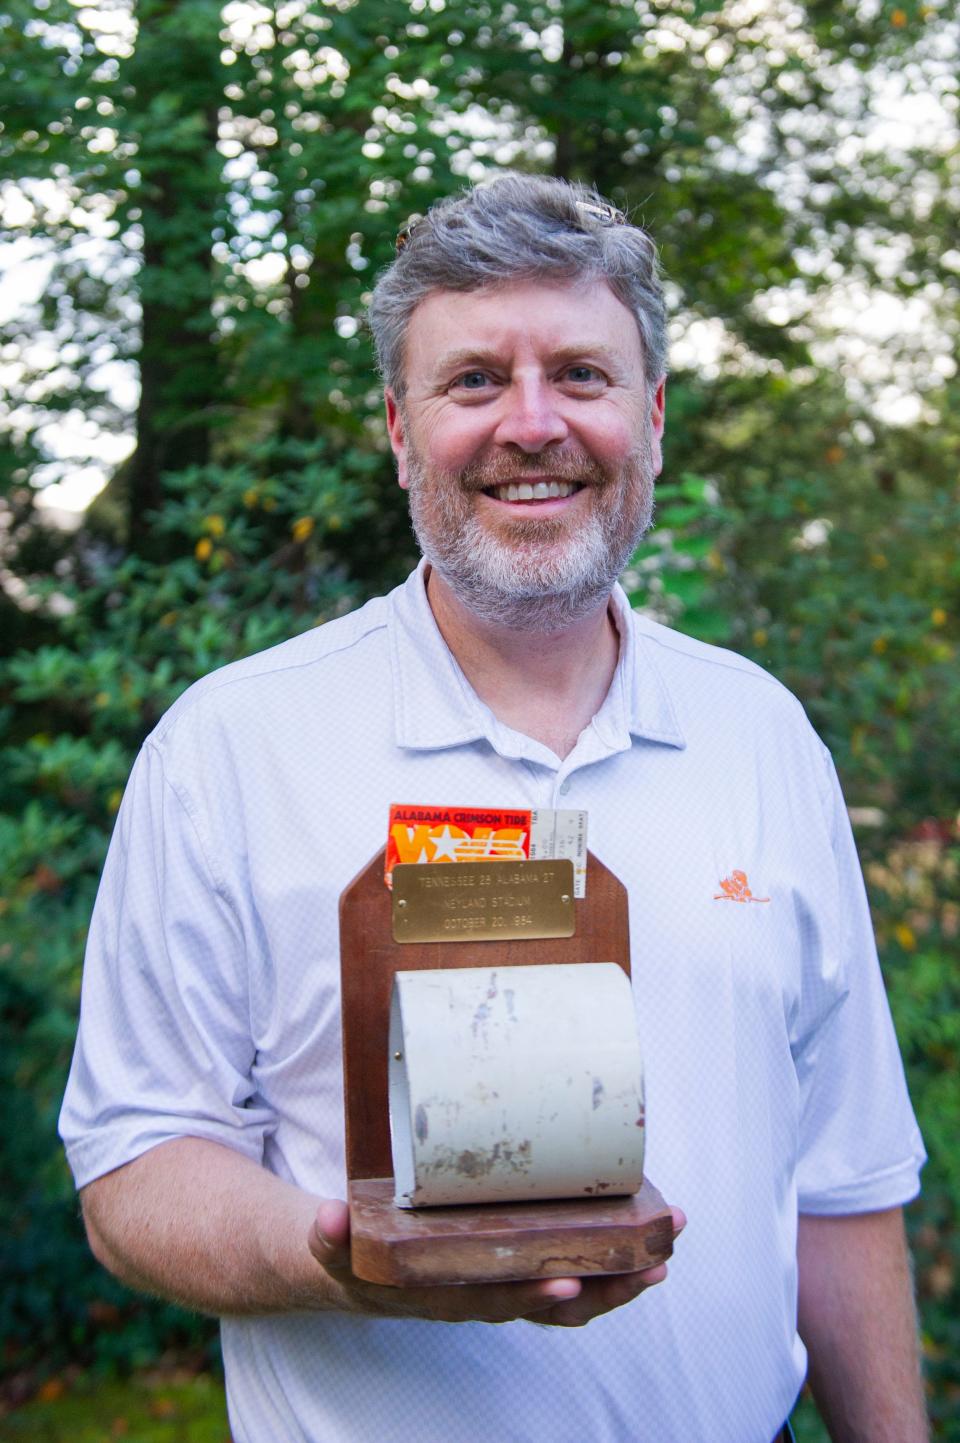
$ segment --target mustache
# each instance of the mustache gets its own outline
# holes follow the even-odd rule
[[[510,455],[498,452],[486,459],[472,462],[459,473],[457,478],[464,489],[479,490],[525,480],[534,475],[538,479],[576,482],[587,485],[603,485],[608,479],[605,469],[585,452],[576,450],[566,452]]]

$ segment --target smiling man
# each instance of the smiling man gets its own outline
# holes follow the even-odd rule
[[[915,1195],[923,1156],[879,974],[859,868],[832,764],[794,699],[756,666],[634,615],[616,580],[650,522],[664,420],[665,314],[652,241],[593,192],[554,180],[507,176],[441,203],[405,233],[372,298],[371,321],[384,378],[389,436],[424,560],[404,586],[351,615],[209,677],[185,693],[144,744],[123,802],[90,931],[79,1040],[61,1122],[95,1254],[128,1283],[221,1315],[229,1408],[235,1443],[764,1443],[789,1436],[784,1423],[807,1371],[836,1443],[918,1443],[927,1438],[901,1205]],[[616,1277],[438,1288],[390,1289],[362,1282],[349,1271],[339,1030],[337,896],[383,842],[390,802],[436,806],[587,811],[592,849],[629,887],[634,997],[647,1073],[649,1173],[672,1200],[679,1245],[670,1267]]]
[[[438,575],[438,590],[461,598],[472,616],[522,631],[557,631],[591,614],[602,616],[613,586],[650,523],[663,417],[663,380],[648,385],[640,336],[632,316],[602,280],[571,284],[516,282],[478,294],[432,293],[416,308],[408,329],[402,404],[393,389],[387,391],[387,414],[402,486],[409,487],[413,523],[423,554]]]

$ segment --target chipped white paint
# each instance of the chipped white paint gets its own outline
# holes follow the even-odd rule
[[[641,1187],[644,1139],[642,1066],[629,979],[615,963],[595,963],[397,972],[392,996],[389,1044],[389,1101],[396,1204],[401,1207],[629,1194]]]

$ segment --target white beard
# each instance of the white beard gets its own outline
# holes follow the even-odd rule
[[[460,474],[430,473],[414,449],[408,449],[411,521],[423,555],[470,611],[485,622],[533,633],[556,632],[576,622],[603,604],[652,521],[654,470],[649,444],[645,439],[618,471],[610,475],[583,453],[499,458]],[[580,510],[576,523],[565,517],[508,521],[498,529],[480,519],[471,493],[480,488],[522,478],[524,474],[587,481],[595,490],[589,510]]]

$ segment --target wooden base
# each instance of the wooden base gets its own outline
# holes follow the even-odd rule
[[[532,1278],[632,1272],[653,1266],[671,1256],[673,1239],[671,1214],[659,1192],[646,1180],[637,1195],[618,1198],[401,1209],[395,1206],[393,1178],[350,1180],[351,1264],[354,1275],[374,1283],[399,1286],[523,1280]]]

